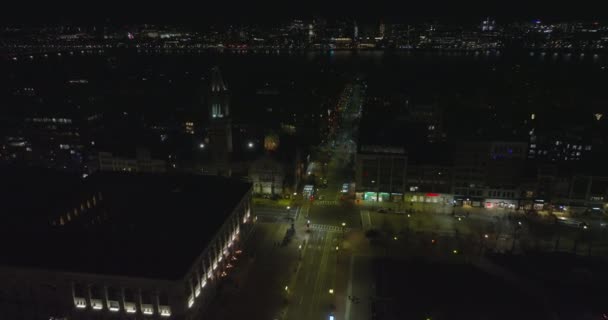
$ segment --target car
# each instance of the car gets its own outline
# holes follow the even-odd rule
[[[467,216],[465,214],[461,213],[456,213],[455,215],[454,213],[454,218],[458,219],[459,220],[465,219]]]
[[[587,229],[588,227],[587,223],[583,222],[579,220],[565,217],[558,217],[557,220],[558,223],[566,226],[578,228],[582,228]]]

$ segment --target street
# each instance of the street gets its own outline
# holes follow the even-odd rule
[[[527,318],[516,309],[497,316],[491,306],[473,311],[467,309],[466,300],[456,298],[461,291],[467,292],[471,283],[480,283],[479,279],[501,287],[501,293],[494,293],[501,301],[489,299],[483,294],[484,286],[477,288],[478,300],[502,310],[520,302],[520,308],[528,308],[534,319],[553,314],[546,290],[490,260],[488,256],[530,252],[564,252],[593,255],[606,255],[608,246],[600,229],[596,228],[593,232],[551,223],[547,219],[533,218],[504,209],[463,208],[445,204],[417,203],[376,203],[353,201],[351,191],[343,193],[343,187],[353,180],[353,157],[356,147],[352,141],[357,130],[357,118],[363,93],[362,85],[357,84],[346,87],[335,109],[341,119],[325,144],[321,145],[312,160],[318,163],[319,178],[327,182],[316,191],[314,199],[301,199],[296,205],[273,205],[260,201],[253,209],[258,222],[246,248],[248,260],[240,262],[231,278],[233,285],[218,295],[219,304],[210,315],[216,319],[239,319],[255,317],[261,319],[347,319],[351,320],[419,318],[450,318],[451,314],[466,317],[483,316],[496,319]],[[518,296],[524,296],[543,302],[535,306],[512,298]],[[466,307],[454,307],[452,300],[458,301]],[[412,301],[406,308],[399,299]],[[438,287],[446,292],[438,296]]]

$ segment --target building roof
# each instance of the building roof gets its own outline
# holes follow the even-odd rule
[[[0,200],[3,205],[1,216],[5,223],[0,228],[0,264],[66,271],[176,280],[183,276],[202,252],[236,206],[250,188],[250,184],[226,178],[207,176],[109,173],[99,173],[84,179],[78,177],[42,170],[12,170],[0,169],[0,174],[4,179],[0,192]],[[66,219],[67,212],[71,212],[71,219]],[[74,215],[74,209],[79,211],[78,216]]]

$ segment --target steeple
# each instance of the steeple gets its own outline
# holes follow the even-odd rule
[[[211,91],[215,93],[227,92],[228,91],[227,87],[224,82],[223,79],[220,69],[217,66],[212,68],[211,79]]]
[[[208,131],[210,145],[216,164],[227,165],[229,161],[232,150],[232,128],[230,116],[230,97],[228,89],[224,81],[221,73],[219,67],[214,67],[211,71],[209,93],[209,117],[210,121]]]
[[[215,119],[227,118],[230,114],[229,101],[229,96],[228,89],[224,81],[219,67],[214,67],[211,71],[210,94],[210,113],[209,115],[212,120]]]

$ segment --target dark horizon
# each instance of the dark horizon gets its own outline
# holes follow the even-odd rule
[[[4,10],[0,15],[5,25],[80,24],[138,24],[142,23],[159,24],[172,24],[196,27],[220,24],[275,24],[287,22],[294,19],[308,19],[321,18],[329,20],[355,20],[362,23],[374,23],[381,20],[387,23],[416,23],[435,20],[448,23],[477,23],[482,19],[489,16],[501,23],[539,19],[550,22],[565,21],[602,21],[599,4],[580,5],[574,8],[547,1],[537,1],[533,4],[523,1],[512,1],[507,4],[468,2],[397,3],[377,2],[362,4],[344,1],[326,3],[312,2],[296,5],[286,2],[271,1],[263,5],[257,5],[247,1],[238,0],[223,3],[203,4],[194,4],[172,3],[171,5],[157,6],[150,3],[123,3],[112,1],[94,6],[87,6],[68,3],[37,4],[34,11],[31,5],[17,4],[10,10]]]

